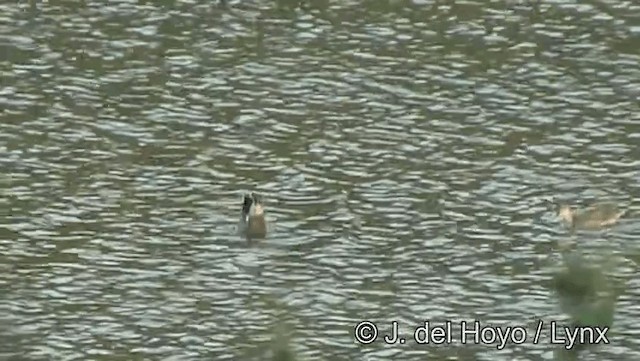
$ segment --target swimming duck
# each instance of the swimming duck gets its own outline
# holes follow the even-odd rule
[[[599,229],[615,224],[624,213],[624,211],[620,211],[616,205],[611,203],[597,203],[583,210],[574,210],[571,206],[562,204],[558,208],[558,216],[563,222],[573,230],[577,228],[582,229],[588,229],[592,230]]]
[[[242,211],[241,214],[239,230],[248,240],[255,239],[261,239],[266,238],[267,228],[262,200],[261,196],[252,192],[244,195]]]

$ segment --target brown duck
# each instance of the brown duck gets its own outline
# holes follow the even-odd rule
[[[239,229],[240,233],[245,236],[248,240],[257,239],[263,239],[266,237],[267,229],[267,225],[264,212],[264,208],[261,196],[253,192],[244,195],[243,204],[240,220]]]
[[[609,203],[597,203],[582,210],[577,210],[568,205],[564,204],[558,207],[558,216],[567,226],[573,230],[578,229],[595,230],[604,228],[615,224],[624,213],[615,204]]]

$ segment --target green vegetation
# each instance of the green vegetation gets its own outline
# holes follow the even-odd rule
[[[560,304],[561,309],[570,317],[570,328],[583,327],[612,327],[614,318],[616,302],[623,287],[616,287],[616,282],[606,275],[608,266],[599,266],[592,261],[577,253],[564,254],[564,267],[554,275],[552,285]],[[579,353],[591,345],[583,344],[578,344],[570,350],[561,349],[556,352],[556,360],[577,360]]]

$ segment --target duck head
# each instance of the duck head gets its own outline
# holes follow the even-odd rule
[[[262,201],[262,197],[257,194],[252,192],[244,195],[242,214],[246,221],[249,217],[260,216],[264,214],[263,204]]]
[[[557,211],[558,215],[562,220],[568,224],[573,224],[573,223],[575,212],[569,205],[564,205],[564,204],[558,206]]]

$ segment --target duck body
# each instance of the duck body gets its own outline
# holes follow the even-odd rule
[[[579,229],[595,230],[610,226],[616,223],[624,213],[615,204],[609,203],[598,203],[582,210],[576,210],[567,205],[561,205],[558,210],[558,215],[567,226],[574,230]]]
[[[267,224],[264,212],[264,208],[261,197],[257,194],[252,192],[244,195],[243,202],[239,225],[239,232],[249,240],[256,239],[263,239],[266,237],[267,229]]]

